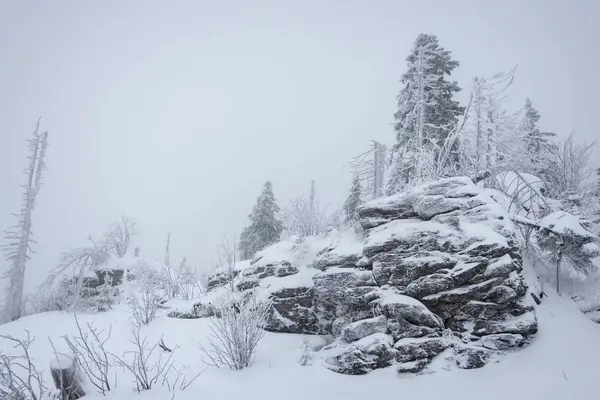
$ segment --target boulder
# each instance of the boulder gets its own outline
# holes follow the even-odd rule
[[[489,349],[496,350],[506,350],[519,347],[525,343],[525,339],[523,335],[517,334],[503,333],[505,334],[495,334],[484,336],[481,339],[482,346]]]
[[[390,334],[396,341],[401,339],[408,338],[418,338],[428,336],[439,336],[440,330],[420,325],[415,325],[410,323],[401,317],[396,319],[389,319],[387,322],[387,327]]]
[[[424,304],[417,300],[408,296],[396,293],[390,290],[385,291],[381,291],[382,296],[378,301],[384,315],[391,319],[400,320],[404,320],[412,324],[417,325],[425,326],[430,328],[439,329],[443,328],[443,322],[441,318],[430,311]]]
[[[271,293],[270,298],[272,304],[265,328],[268,331],[287,333],[317,334],[324,333],[324,329],[319,322],[315,307],[315,296],[312,287],[298,287],[296,288],[285,288]]]
[[[473,369],[480,368],[486,365],[493,353],[489,350],[483,348],[467,347],[463,347],[459,346],[455,348],[455,360],[458,367],[462,369]]]
[[[446,349],[448,346],[444,340],[440,337],[436,338],[408,338],[402,339],[396,342],[393,347],[397,351],[396,360],[400,363],[411,362],[423,359],[432,359]]]
[[[355,268],[358,261],[362,259],[363,257],[362,253],[343,253],[335,252],[336,248],[328,247],[318,253],[316,258],[312,265],[312,267],[323,271],[330,267],[349,268]]]
[[[335,343],[322,349],[325,354],[325,366],[334,371],[339,373],[351,375],[363,375],[375,369],[387,367],[395,363],[396,351],[391,347],[392,340],[389,336],[381,333],[378,333],[365,337],[352,344],[347,344]],[[334,353],[328,356],[327,353]]]
[[[419,278],[411,282],[406,288],[406,294],[412,297],[419,299],[425,296],[453,289],[456,285],[452,277],[445,274],[434,273],[430,275]]]
[[[361,320],[348,324],[341,329],[341,337],[343,341],[350,342],[355,341],[376,333],[385,333],[387,330],[387,318],[384,316],[379,316],[377,317]]]

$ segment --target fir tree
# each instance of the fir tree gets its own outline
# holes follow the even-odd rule
[[[521,123],[521,129],[525,136],[527,144],[527,150],[529,154],[531,166],[531,172],[540,175],[544,174],[545,165],[547,161],[547,153],[552,150],[553,144],[549,141],[549,137],[557,136],[553,133],[543,132],[539,129],[538,123],[541,117],[537,109],[534,108],[531,100],[527,97],[523,111],[523,119]]]
[[[358,220],[357,209],[362,203],[361,193],[362,191],[360,180],[358,175],[354,175],[349,195],[344,205],[344,209],[346,214],[345,221],[346,223]]]
[[[239,255],[242,260],[246,260],[252,258],[254,253],[253,250],[253,240],[252,233],[250,227],[246,226],[242,231],[239,238],[239,250],[240,254]]]
[[[458,117],[464,110],[454,98],[454,94],[461,90],[456,81],[450,81],[446,79],[460,63],[451,59],[451,52],[441,47],[436,36],[428,34],[420,34],[417,38],[412,52],[407,58],[407,71],[403,74],[401,82],[404,86],[398,96],[398,110],[395,114],[396,124],[397,142],[394,148],[393,164],[387,189],[388,195],[397,192],[412,180],[421,178],[425,169],[435,167],[437,152],[458,122]],[[458,157],[456,153],[446,162],[455,163]]]
[[[240,256],[243,258],[249,258],[255,253],[278,241],[282,231],[282,223],[278,220],[276,215],[279,211],[279,207],[277,206],[273,192],[273,184],[268,180],[264,185],[263,190],[256,203],[250,216],[251,224],[242,233],[240,239]]]

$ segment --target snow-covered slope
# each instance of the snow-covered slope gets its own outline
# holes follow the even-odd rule
[[[240,371],[212,368],[207,369],[201,362],[198,344],[205,343],[210,319],[181,320],[160,316],[141,332],[154,344],[163,334],[165,343],[170,346],[178,346],[174,357],[177,367],[192,375],[200,371],[206,370],[188,390],[174,395],[177,400],[195,400],[199,398],[224,399],[239,398],[269,400],[293,400],[342,398],[346,400],[358,400],[393,397],[429,399],[494,400],[563,400],[567,399],[588,400],[597,399],[600,385],[597,374],[600,363],[600,326],[587,319],[570,300],[550,294],[537,309],[540,332],[531,345],[499,363],[489,365],[482,369],[442,371],[419,376],[409,375],[398,375],[393,367],[376,371],[364,376],[350,376],[338,374],[323,367],[316,356],[312,366],[303,367],[298,364],[303,335],[268,333],[259,346],[256,362],[251,368]],[[43,370],[46,382],[51,385],[48,368],[53,356],[47,337],[57,344],[61,343],[60,335],[76,333],[72,315],[55,312],[26,317],[19,321],[0,326],[0,333],[23,337],[26,329],[36,338],[31,350],[37,365]],[[112,327],[112,335],[107,345],[112,352],[119,353],[131,348],[127,313],[122,308],[103,313],[79,316],[81,322],[91,321],[98,327]],[[115,369],[112,374],[117,373],[117,388],[107,398],[117,400],[145,399],[168,400],[172,396],[161,386],[141,395],[133,392],[130,378],[123,371]],[[316,347],[325,343],[319,336],[307,336]],[[0,340],[0,349],[9,353],[13,351],[6,341]],[[107,397],[93,393],[88,398],[100,400]]]

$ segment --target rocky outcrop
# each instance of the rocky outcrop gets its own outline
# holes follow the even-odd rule
[[[348,374],[364,374],[374,369],[395,365],[400,373],[417,373],[427,369],[433,359],[442,356],[461,369],[480,368],[499,354],[527,344],[538,330],[534,309],[526,302],[528,287],[521,274],[522,262],[512,224],[504,210],[483,191],[466,178],[453,178],[439,181],[402,194],[370,202],[358,209],[365,240],[334,242],[324,247],[307,266],[284,260],[258,259],[234,279],[239,290],[254,290],[269,298],[273,305],[266,330],[277,332],[332,335],[337,339],[320,351],[327,366],[337,372]]]

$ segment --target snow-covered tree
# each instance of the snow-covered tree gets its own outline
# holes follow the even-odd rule
[[[526,132],[518,127],[518,113],[509,112],[506,107],[507,93],[514,79],[515,69],[507,73],[499,73],[487,78],[476,77],[473,81],[471,96],[471,101],[466,118],[464,131],[460,133],[460,167],[456,174],[472,176],[486,170],[491,174],[488,183],[492,184],[500,172],[510,170],[527,171],[529,163],[528,143]]]
[[[170,264],[170,243],[171,233],[169,232],[167,236],[167,238],[165,248],[164,264],[165,266],[169,266]]]
[[[283,210],[282,217],[285,229],[290,234],[302,237],[312,236],[324,233],[331,227],[337,225],[339,216],[338,213],[329,213],[326,207],[321,207],[317,199],[315,182],[312,180],[309,195],[301,195],[291,200],[288,206]]]
[[[356,174],[353,179],[352,184],[349,195],[347,199],[344,204],[345,218],[345,222],[348,223],[352,221],[356,221],[358,219],[357,210],[359,206],[363,203],[361,193],[362,192],[360,179]]]
[[[548,166],[546,167],[547,173],[541,177],[545,180],[546,194],[548,197],[561,200],[563,203],[563,210],[567,211],[574,214],[580,214],[586,211],[590,205],[594,189],[593,174],[593,170],[591,167],[591,157],[595,144],[585,144],[577,143],[572,132],[567,139],[561,145],[555,146],[549,154]]]
[[[529,156],[530,168],[530,172],[538,176],[544,175],[546,166],[547,166],[548,156],[555,146],[550,140],[556,134],[548,132],[542,132],[539,127],[538,123],[541,117],[537,109],[534,108],[531,100],[527,97],[523,111],[523,115],[520,128],[524,135],[527,145],[527,151]]]
[[[460,89],[456,81],[450,81],[446,79],[460,63],[451,59],[451,52],[440,46],[436,35],[420,34],[417,38],[413,49],[407,60],[408,67],[401,80],[404,86],[398,96],[398,109],[395,115],[396,122],[397,142],[393,149],[392,164],[386,190],[389,195],[401,190],[412,180],[420,181],[425,169],[436,168],[437,152],[458,122],[458,117],[465,111],[453,97]],[[450,164],[458,161],[457,147],[445,161]]]
[[[240,248],[240,256],[247,258],[255,253],[276,242],[279,240],[283,227],[281,221],[277,218],[277,214],[280,210],[276,202],[273,190],[273,184],[268,180],[264,185],[263,191],[258,198],[256,203],[250,216],[251,224],[241,233]]]
[[[111,224],[107,232],[105,233],[104,242],[107,248],[110,252],[114,253],[116,257],[121,258],[125,257],[129,249],[131,243],[131,239],[137,234],[137,225],[133,220],[123,215],[119,220]]]
[[[37,196],[42,185],[42,176],[45,169],[45,157],[48,144],[48,132],[40,133],[39,128],[40,123],[39,119],[31,138],[27,142],[30,153],[28,157],[29,163],[25,173],[27,179],[23,187],[22,209],[18,215],[18,224],[7,231],[6,243],[2,247],[5,251],[9,267],[4,275],[8,280],[7,296],[4,314],[4,319],[11,321],[21,318],[23,291],[26,263],[31,252],[32,234],[32,213],[34,209]]]
[[[253,247],[254,239],[252,236],[252,232],[249,226],[245,226],[242,231],[239,238],[239,255],[242,260],[246,260],[252,258],[254,254],[254,249]]]

